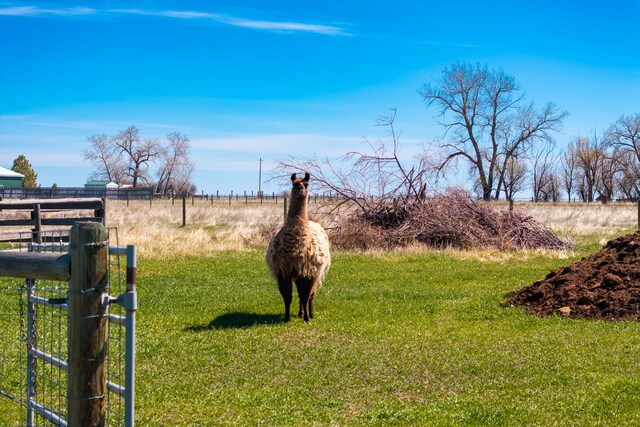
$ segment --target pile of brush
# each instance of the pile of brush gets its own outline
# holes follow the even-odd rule
[[[399,247],[417,243],[439,248],[452,248],[465,249],[494,247],[502,250],[543,249],[568,249],[572,247],[571,243],[561,239],[549,229],[518,210],[497,210],[488,203],[472,200],[466,192],[455,191],[435,197],[380,201],[376,203],[369,203],[355,215],[351,215],[340,221],[337,227],[332,230],[331,235],[334,246],[344,249],[366,249]]]

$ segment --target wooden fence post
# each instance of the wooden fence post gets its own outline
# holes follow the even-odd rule
[[[287,214],[287,198],[288,197],[284,196],[284,220],[286,220]]]
[[[107,198],[102,198],[102,207],[100,211],[101,216],[100,214],[99,216],[97,211],[93,214],[97,217],[101,217],[102,219],[102,224],[106,226],[107,224]]]
[[[183,201],[182,206],[182,226],[185,227],[186,225],[186,199],[184,196],[182,200]]]
[[[34,204],[32,213],[31,214],[33,218],[34,224],[34,228],[32,231],[32,241],[36,243],[42,243],[42,237],[41,232],[42,228],[40,204]]]
[[[108,290],[108,249],[107,232],[103,224],[92,222],[80,222],[73,225],[70,236],[71,274],[68,293],[68,365],[67,388],[67,426],[104,426],[106,413],[106,357],[108,333],[107,328],[106,306],[103,302],[103,298]]]

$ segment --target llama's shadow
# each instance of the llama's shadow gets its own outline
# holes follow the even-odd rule
[[[236,329],[247,328],[260,325],[268,325],[280,323],[282,322],[282,316],[274,314],[262,314],[242,312],[233,312],[220,315],[207,324],[195,325],[187,327],[186,330],[192,332],[197,332],[218,329]]]

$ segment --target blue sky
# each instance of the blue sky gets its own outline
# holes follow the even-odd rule
[[[14,158],[23,153],[32,163],[41,185],[83,186],[92,168],[81,159],[87,136],[100,133],[111,134],[135,124],[143,136],[163,138],[173,130],[187,134],[192,139],[192,157],[196,162],[195,185],[204,193],[257,191],[259,157],[268,171],[276,160],[294,156],[333,156],[363,148],[363,136],[373,140],[386,136],[374,125],[377,117],[397,107],[396,127],[402,131],[403,156],[410,160],[425,142],[442,134],[417,91],[454,61],[482,62],[514,75],[537,106],[551,101],[571,113],[556,140],[563,145],[573,136],[603,130],[619,116],[640,111],[640,1],[525,2],[499,1],[418,2],[414,1],[198,1],[0,1],[0,166],[10,167]],[[265,183],[262,189],[279,191],[278,185]]]

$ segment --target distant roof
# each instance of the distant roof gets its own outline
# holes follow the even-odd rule
[[[85,183],[85,187],[104,187],[102,186],[109,188],[118,188],[118,184],[108,180],[92,180]]]
[[[0,166],[0,177],[18,177],[22,178],[25,176],[21,174],[5,168]]]

